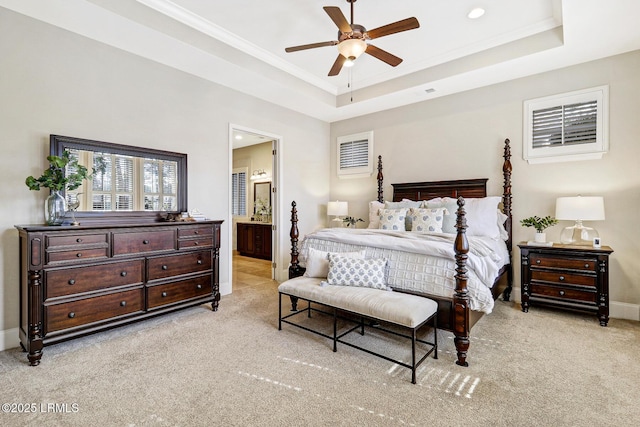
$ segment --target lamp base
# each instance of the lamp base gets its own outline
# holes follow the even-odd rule
[[[594,238],[598,238],[599,236],[598,232],[592,228],[583,226],[581,223],[576,223],[575,225],[568,227],[564,228],[562,232],[560,237],[561,243],[565,244],[578,245],[585,245],[592,246],[594,243]]]

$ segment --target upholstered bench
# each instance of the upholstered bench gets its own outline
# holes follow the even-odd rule
[[[364,287],[328,285],[323,279],[303,277],[298,277],[286,281],[279,285],[279,330],[282,330],[282,323],[287,323],[333,340],[333,352],[337,351],[337,342],[345,344],[411,369],[412,373],[412,383],[416,384],[416,369],[431,353],[437,360],[437,303],[432,300],[414,295]],[[411,365],[348,342],[342,339],[346,335],[360,328],[360,334],[364,335],[365,326],[411,339],[412,355]],[[333,334],[329,335],[288,320],[292,316],[306,312],[310,318],[312,310],[333,315]],[[433,343],[416,338],[416,331],[431,322],[433,323]],[[338,334],[337,321],[339,317],[346,320],[350,320],[356,324],[345,332]],[[410,335],[401,334],[378,325],[377,321],[399,326],[410,330]],[[293,312],[283,316],[282,296],[290,296],[293,303]],[[418,361],[416,357],[416,341],[431,347]],[[338,316],[338,311],[358,316],[359,321],[354,321],[348,317]],[[307,307],[300,310],[296,306],[298,298],[308,302]],[[312,303],[331,308],[331,313],[312,307]],[[374,326],[364,321],[367,318],[376,322]]]

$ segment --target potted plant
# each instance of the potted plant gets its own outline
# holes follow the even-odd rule
[[[48,189],[52,192],[45,201],[45,220],[48,225],[61,225],[64,219],[66,208],[66,201],[60,192],[66,190],[74,190],[81,186],[84,179],[92,179],[85,166],[79,164],[77,159],[72,159],[69,152],[65,150],[61,156],[49,155],[47,159],[50,165],[38,179],[32,176],[26,177],[25,184],[32,190],[38,191],[43,187]]]
[[[357,222],[364,222],[364,220],[360,218],[350,217],[352,216],[348,216],[343,219],[343,221],[347,227],[354,226],[354,229]]]
[[[528,218],[522,219],[520,222],[522,226],[529,227],[534,227],[536,230],[534,241],[538,243],[546,243],[546,233],[544,233],[544,230],[558,223],[558,220],[550,216],[542,217],[534,216]]]

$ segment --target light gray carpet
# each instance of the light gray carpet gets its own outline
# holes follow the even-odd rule
[[[36,404],[36,413],[0,413],[0,426],[207,426],[356,426],[509,426],[634,426],[640,424],[640,364],[637,358],[640,341],[640,324],[612,319],[608,328],[600,327],[595,316],[533,308],[525,315],[512,303],[497,301],[494,313],[481,319],[473,331],[468,368],[456,366],[452,335],[441,331],[439,359],[427,358],[418,375],[418,385],[410,384],[410,370],[343,345],[333,354],[329,340],[288,325],[277,331],[277,292],[274,283],[240,290],[222,298],[219,312],[200,307],[46,348],[40,367],[28,367],[25,354],[18,349],[0,352],[0,403]],[[409,354],[406,341],[397,346],[387,341],[381,346],[405,359]],[[55,404],[66,412],[56,412],[46,404]],[[364,337],[372,346],[374,337]]]

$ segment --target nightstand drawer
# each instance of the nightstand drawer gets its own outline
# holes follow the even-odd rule
[[[544,285],[536,283],[531,283],[531,296],[534,297],[539,295],[542,296],[552,297],[561,299],[572,300],[577,300],[587,302],[596,303],[597,293],[595,289],[592,291],[584,291],[568,288],[557,287],[550,285]]]
[[[578,258],[550,257],[543,254],[532,253],[530,256],[532,267],[539,267],[556,268],[578,270],[596,272],[596,259]]]
[[[543,281],[557,283],[563,285],[574,285],[594,287],[595,288],[597,284],[597,280],[596,276],[585,275],[568,273],[564,271],[535,270],[532,267],[531,274],[531,279],[535,281]]]

